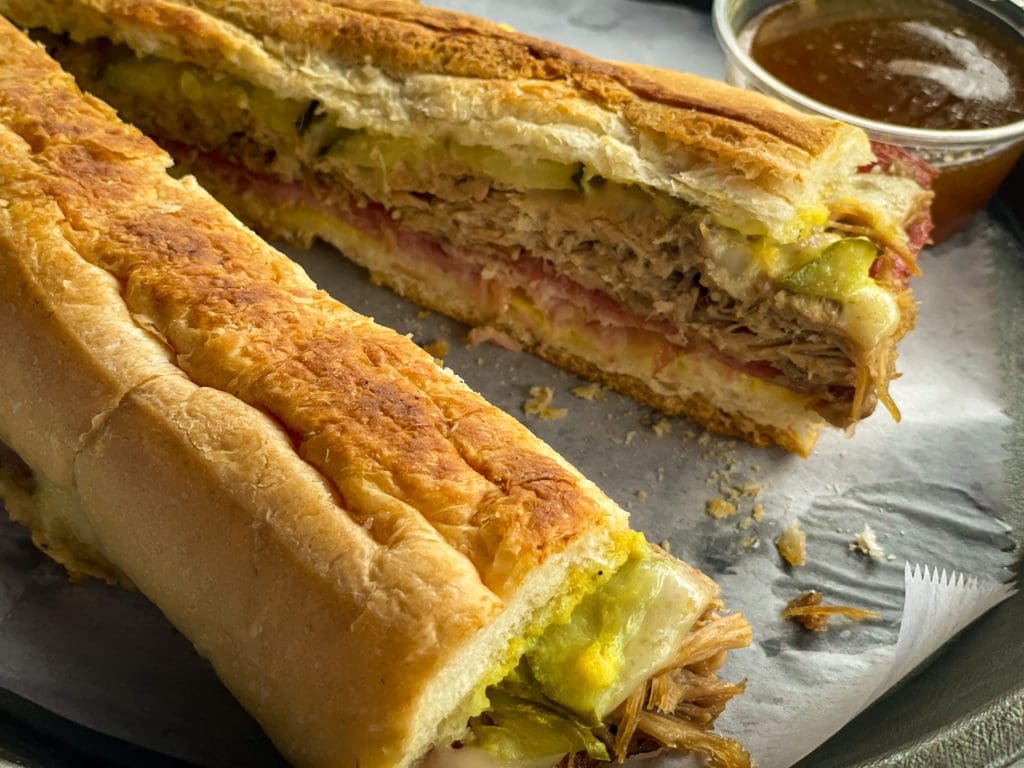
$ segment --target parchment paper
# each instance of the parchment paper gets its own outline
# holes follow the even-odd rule
[[[446,362],[486,397],[527,423],[631,512],[636,526],[718,580],[730,607],[743,610],[755,627],[755,648],[733,654],[725,676],[748,679],[748,691],[720,720],[721,729],[743,739],[764,768],[786,767],[814,748],[969,622],[1008,594],[1005,583],[1014,542],[998,518],[1005,509],[1003,406],[994,310],[993,253],[1021,246],[997,222],[983,214],[967,232],[923,257],[925,276],[914,283],[921,311],[918,327],[902,344],[899,367],[905,374],[892,388],[905,418],[896,426],[881,409],[850,438],[826,433],[808,461],[706,435],[684,419],[669,419],[670,433],[655,434],[660,415],[610,392],[602,402],[577,399],[569,391],[584,382],[532,357],[487,346],[464,347],[465,328],[438,316],[422,317],[419,309],[368,283],[365,275],[328,248],[292,253],[322,286],[351,306],[426,343],[445,338],[452,346]],[[0,685],[84,725],[207,767],[280,765],[270,745],[180,637],[142,597],[92,583],[69,585],[58,568],[36,552],[17,525],[0,524]],[[723,67],[706,17],[677,7],[612,0],[588,2],[468,3],[446,3],[611,58],[665,65],[720,77]],[[876,610],[882,619],[857,625],[839,620],[827,634],[810,634],[777,617],[788,600],[811,588],[825,591],[827,600]],[[771,542],[794,519],[807,531],[809,563],[799,569],[784,568]],[[555,405],[568,408],[568,418],[551,422],[523,416],[522,403],[536,384],[555,388]],[[849,544],[868,522],[887,554],[877,561],[849,549]],[[736,496],[738,515],[718,521],[704,513],[708,499]],[[953,571],[975,577],[968,585],[950,576]],[[761,522],[750,517],[756,503],[764,508]],[[915,575],[908,562],[932,569]]]

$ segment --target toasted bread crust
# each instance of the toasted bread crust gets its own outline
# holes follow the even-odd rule
[[[625,514],[518,422],[485,402],[409,340],[358,315],[319,291],[302,270],[238,223],[191,180],[175,181],[164,173],[171,161],[154,143],[118,121],[112,109],[81,93],[42,49],[0,20],[5,63],[0,70],[0,319],[0,379],[0,436],[45,480],[70,499],[59,532],[80,540],[94,572],[139,586],[207,654],[222,677],[294,763],[315,766],[406,766],[427,748],[444,710],[440,672],[494,663],[510,637],[497,634],[470,659],[459,654],[511,611],[522,583],[575,545],[607,543],[609,531],[625,529]],[[32,528],[47,529],[46,507],[19,496],[18,513]],[[543,602],[561,589],[566,564],[544,589]],[[71,551],[64,561],[87,572]],[[427,690],[437,699],[425,715]]]
[[[833,140],[841,124],[791,111],[764,97],[695,76],[634,67],[600,60],[553,42],[528,36],[479,18],[417,3],[364,0],[247,0],[222,3],[199,0],[190,4],[240,27],[292,44],[326,51],[345,61],[360,62],[367,58],[392,74],[425,73],[480,79],[570,82],[578,91],[607,106],[624,110],[634,124],[688,144],[700,133],[726,131],[787,146],[800,163],[798,152],[814,155],[824,150]]]
[[[445,517],[432,521],[453,547],[471,556],[487,582],[500,592],[511,574],[491,572],[508,556],[535,558],[562,546],[601,517],[599,509],[548,450],[515,421],[461,386],[409,340],[360,316],[316,289],[296,265],[245,230],[195,185],[166,177],[167,156],[153,143],[119,123],[110,109],[76,92],[71,79],[32,50],[21,60],[22,45],[11,68],[36,66],[31,86],[6,82],[0,98],[0,119],[31,146],[32,160],[43,175],[40,193],[60,206],[68,218],[67,236],[81,257],[121,280],[128,311],[170,346],[179,365],[196,383],[221,389],[274,416],[295,439],[299,452],[338,486],[352,514],[378,518],[375,538],[391,536],[379,503],[364,499],[364,475],[379,475],[374,487],[397,502],[395,525],[405,526],[409,511],[430,517],[441,506]],[[442,486],[449,498],[435,498]]]
[[[637,146],[656,143],[665,155],[682,157],[673,167],[685,171],[694,161],[714,168],[713,190],[698,190],[702,204],[728,198],[730,206],[750,206],[761,215],[777,218],[770,226],[782,233],[798,210],[821,203],[823,189],[872,157],[863,133],[843,123],[800,113],[772,99],[700,77],[639,66],[612,63],[469,16],[406,2],[371,2],[364,0],[105,0],[0,0],[0,9],[20,23],[72,34],[76,39],[104,37],[127,43],[137,51],[195,62],[214,70],[226,69],[292,97],[314,98],[305,85],[304,62],[315,56],[327,66],[372,66],[394,79],[440,77],[444,82],[415,87],[419,94],[443,101],[475,99],[495,116],[516,112],[535,125],[559,122],[581,132],[572,142],[596,142],[615,125],[624,132],[618,139]],[[744,204],[745,190],[759,189],[773,200]],[[598,163],[600,152],[589,148],[577,159]],[[643,178],[646,158],[629,160]],[[389,127],[409,130],[406,117]],[[416,105],[411,111],[436,110],[436,106]],[[486,145],[488,137],[480,134],[475,140]],[[401,115],[401,105],[387,109]]]

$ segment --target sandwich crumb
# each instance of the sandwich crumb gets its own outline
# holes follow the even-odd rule
[[[751,516],[754,520],[758,522],[762,521],[764,513],[763,505],[760,503],[755,503],[752,510]]]
[[[432,313],[430,310],[422,309],[417,313],[416,318],[419,320],[425,320],[431,317]]]
[[[780,554],[789,565],[795,567],[800,567],[806,565],[806,533],[800,529],[798,521],[794,520],[775,542]]]
[[[732,503],[721,497],[717,497],[707,501],[706,511],[709,516],[716,519],[724,519],[732,516],[737,513],[737,507]]]
[[[635,430],[631,430],[626,433],[624,440],[625,445],[629,446],[637,436],[637,432]]]
[[[522,346],[514,338],[507,333],[498,329],[488,326],[479,326],[471,329],[464,340],[467,345],[472,346],[482,343],[488,342],[496,346],[512,351],[522,351]]]
[[[671,543],[668,539],[664,539],[658,544],[667,554],[671,554]]]
[[[646,500],[647,495],[645,491],[642,489],[638,489],[635,493],[636,496],[642,501]]]
[[[864,529],[855,535],[853,540],[849,545],[850,551],[856,551],[876,561],[882,560],[885,556],[884,550],[878,542],[876,534],[869,524],[865,524]]]
[[[879,618],[878,614],[873,611],[847,606],[823,604],[823,594],[816,591],[809,591],[800,595],[789,602],[781,615],[782,620],[790,619],[801,625],[806,631],[825,632],[828,628],[828,622],[832,616],[841,615],[856,621]]]
[[[672,424],[666,418],[662,418],[652,425],[652,430],[655,434],[659,438],[671,432]]]
[[[753,550],[759,548],[760,544],[760,539],[757,535],[750,534],[742,539],[741,546],[744,550]]]
[[[422,346],[423,349],[430,354],[437,360],[442,360],[450,353],[450,347],[448,341],[442,338]]]
[[[552,387],[535,386],[530,388],[530,396],[524,403],[523,408],[525,415],[533,415],[543,420],[560,420],[567,416],[568,410],[564,408],[552,408],[551,403],[554,396],[554,391]]]
[[[592,383],[571,388],[570,393],[574,396],[582,400],[601,402],[606,399],[606,393],[599,383]]]

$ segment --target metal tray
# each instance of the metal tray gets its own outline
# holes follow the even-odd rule
[[[799,764],[800,768],[860,768],[890,766],[951,766],[973,768],[1010,765],[1024,757],[1024,645],[1019,638],[1024,627],[1024,591],[993,610],[946,647],[917,674],[859,716],[833,738]],[[150,766],[171,768],[189,765],[77,725],[11,693],[0,690],[0,765],[41,766]],[[995,252],[1002,356],[1007,408],[1014,424],[1007,436],[1009,455],[1004,487],[995,494],[1005,500],[1006,519],[1019,543],[1024,535],[1024,237],[1018,228]],[[620,31],[607,20],[621,17],[610,8],[623,0],[581,0],[569,4],[584,23],[584,34],[592,36],[579,45],[601,55],[609,35],[630,34],[642,41],[644,25],[674,23],[688,44],[682,52],[663,51],[659,60],[708,75],[720,75],[722,68],[706,17],[694,11],[660,5],[637,5],[638,14]],[[1003,206],[994,202],[989,211],[993,222],[1005,230],[1017,227]],[[484,2],[478,12],[487,15],[500,4]],[[453,1],[446,4],[470,9],[474,3]],[[373,306],[354,307],[373,314]],[[592,458],[585,463],[600,465],[600,461]],[[542,6],[538,0],[523,5]]]

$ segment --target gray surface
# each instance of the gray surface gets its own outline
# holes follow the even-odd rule
[[[699,517],[699,509],[709,495],[702,478],[721,461],[699,458],[700,450],[681,449],[685,422],[677,419],[671,439],[680,450],[678,459],[663,466],[667,477],[658,482],[657,465],[633,457],[623,442],[632,430],[636,449],[656,445],[647,427],[656,416],[612,395],[611,406],[581,402],[566,396],[575,379],[528,358],[491,349],[467,350],[457,343],[463,331],[439,318],[418,319],[415,309],[381,291],[369,290],[358,270],[338,266],[335,255],[321,250],[303,259],[315,277],[352,305],[429,342],[441,335],[453,341],[452,364],[490,398],[516,414],[530,384],[551,384],[574,415],[567,422],[529,423],[624,504],[651,536],[670,538],[677,553],[721,577],[744,560],[735,534]],[[1005,764],[1022,749],[1021,692],[1024,688],[1024,658],[1018,637],[1024,624],[1024,599],[1019,596],[987,615],[914,679],[866,712],[801,766],[903,765],[977,767]],[[173,705],[179,719],[172,724],[157,720],[157,727],[186,729],[171,732],[181,755],[216,753],[220,736],[221,759],[210,764],[250,766],[277,762],[257,736],[252,736],[203,666],[183,661],[188,674],[177,680],[176,658],[189,659],[187,643],[170,638],[168,647],[176,650],[151,669],[128,669],[128,675],[140,675],[149,698]],[[1000,512],[1021,533],[1024,453],[1024,356],[1019,339],[1024,339],[1024,264],[1019,241],[1010,240],[998,222],[994,222],[1000,310],[1010,412],[1014,419],[1007,469],[985,467],[975,485],[965,481],[964,516]],[[599,54],[685,67],[713,75],[720,73],[706,20],[669,7],[624,14],[626,2],[569,2],[580,32],[574,44]],[[90,765],[99,755],[117,765],[150,764],[129,746],[96,736],[12,698],[1,697],[0,709],[10,716],[0,722],[0,742],[35,766]],[[514,7],[491,2],[491,15],[542,35],[547,30],[528,26],[551,3],[523,2]],[[828,526],[829,501],[818,480],[807,487],[824,503],[810,506],[808,520],[826,514],[812,532],[812,542],[833,549],[843,543]],[[119,701],[117,712],[126,730],[153,729],[149,699]],[[757,453],[769,473],[809,473],[808,466],[775,450]],[[114,629],[105,648],[89,649],[115,661],[132,658],[132,633]],[[54,684],[50,699],[81,720],[94,715],[98,702],[72,705]],[[125,597],[97,586],[88,588],[113,621]],[[687,45],[647,44],[657,33],[676,24],[687,28]],[[889,570],[877,569],[885,574],[880,607],[891,612],[897,584]],[[994,529],[981,526],[973,538],[975,544],[989,542],[989,553],[1004,547]],[[156,612],[141,604],[133,607],[156,634],[167,635]],[[868,631],[880,639],[895,636],[896,623],[890,618]],[[667,523],[674,504],[698,525]],[[225,734],[216,727],[222,716],[237,721],[239,732]],[[849,447],[864,445],[881,422],[877,419]],[[771,526],[764,526],[761,556],[769,558]],[[957,563],[956,547],[945,545],[942,561]],[[779,499],[770,523],[778,525],[786,505]],[[628,51],[623,53],[623,39],[608,35],[612,29],[629,34]],[[804,642],[783,631],[776,634],[778,643]],[[904,492],[910,487],[913,467],[905,467]],[[38,619],[40,642],[46,639],[47,625]],[[633,492],[648,488],[648,498],[642,503]],[[1008,485],[1002,489],[991,478],[1005,475]],[[93,682],[99,695],[104,691],[104,676]],[[57,740],[75,744],[73,752],[56,745]],[[73,599],[57,587],[55,599]],[[957,257],[970,259],[969,247]],[[940,306],[929,312],[956,310]]]

